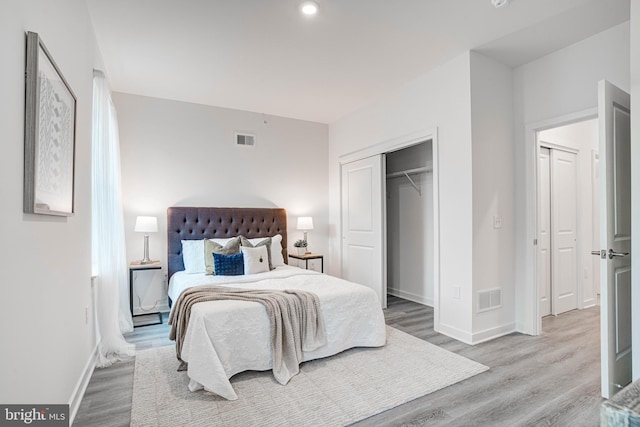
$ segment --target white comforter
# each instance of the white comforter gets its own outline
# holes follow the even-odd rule
[[[189,389],[195,391],[203,388],[230,400],[238,399],[229,380],[234,374],[248,370],[266,371],[272,368],[270,337],[270,325],[265,308],[260,303],[228,300],[199,303],[193,307],[182,351],[182,359],[188,363]],[[293,267],[284,266],[267,273],[244,276],[207,276],[203,274],[189,274],[178,272],[172,276],[168,294],[174,302],[183,290],[189,287],[206,284],[226,285],[239,288],[260,289],[299,289],[313,292],[319,297],[326,328],[327,344],[315,351],[303,353],[304,361],[330,356],[350,348],[360,346],[375,347],[384,345],[386,337],[384,317],[375,292],[367,287],[326,275]]]

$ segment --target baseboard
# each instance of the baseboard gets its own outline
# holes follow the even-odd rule
[[[99,345],[98,341],[86,364],[82,374],[76,386],[69,403],[69,410],[70,416],[69,425],[72,425],[79,409],[83,398],[97,363],[98,357]]]
[[[414,302],[432,307],[435,305],[432,299],[425,298],[424,296],[411,293],[393,288],[388,288],[387,291],[388,294]]]
[[[473,345],[472,338],[473,338],[471,334],[467,332],[452,326],[444,324],[445,323],[440,322],[436,331],[437,332],[453,338],[466,344]]]
[[[512,322],[507,324],[483,330],[483,331],[473,333],[472,338],[472,343],[473,345],[492,340],[511,333],[516,332],[515,322]]]
[[[516,332],[515,323],[512,322],[507,324],[484,330],[479,332],[471,333],[464,331],[452,326],[444,324],[441,322],[438,328],[437,332],[441,333],[469,345],[473,345],[492,340],[511,333]]]

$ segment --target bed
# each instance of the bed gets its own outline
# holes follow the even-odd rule
[[[318,296],[326,330],[326,345],[312,351],[303,352],[303,361],[327,357],[354,347],[378,347],[385,344],[386,338],[384,317],[375,292],[366,287],[327,275],[287,265],[287,231],[286,210],[277,208],[223,208],[201,207],[170,207],[167,213],[169,296],[175,302],[183,290],[203,285],[215,285],[246,289],[296,289],[312,292]],[[270,339],[270,325],[265,308],[256,302],[226,300],[202,302],[193,306],[185,335],[181,356],[188,365],[189,387],[191,391],[205,389],[229,400],[238,399],[229,379],[237,373],[250,370],[261,371],[270,370],[272,366]],[[240,235],[253,239],[280,235],[282,239],[280,264],[273,271],[241,276],[219,276],[185,271],[182,249],[184,240],[223,239]]]

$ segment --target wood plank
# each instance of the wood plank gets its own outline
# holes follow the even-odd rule
[[[433,308],[425,306],[389,295],[385,317],[387,324],[415,336],[489,366],[489,371],[357,423],[361,426],[427,425],[431,426],[466,425],[512,426],[519,425],[562,425],[599,426],[600,389],[599,362],[599,307],[572,311],[556,317],[550,316],[543,319],[543,335],[533,337],[515,333],[472,347],[433,331]],[[74,424],[80,426],[129,426],[130,419],[133,373],[133,361],[125,361],[94,372]],[[168,339],[169,326],[165,324],[138,328],[126,336],[139,350],[173,344]]]

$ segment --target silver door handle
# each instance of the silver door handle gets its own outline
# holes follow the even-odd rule
[[[606,251],[604,250],[598,250],[596,251],[591,251],[591,254],[597,256],[598,256],[602,259],[606,259]]]
[[[622,253],[614,252],[613,249],[609,249],[608,254],[609,259],[613,259],[615,257],[619,257],[621,258],[626,256],[630,254],[628,253]]]

